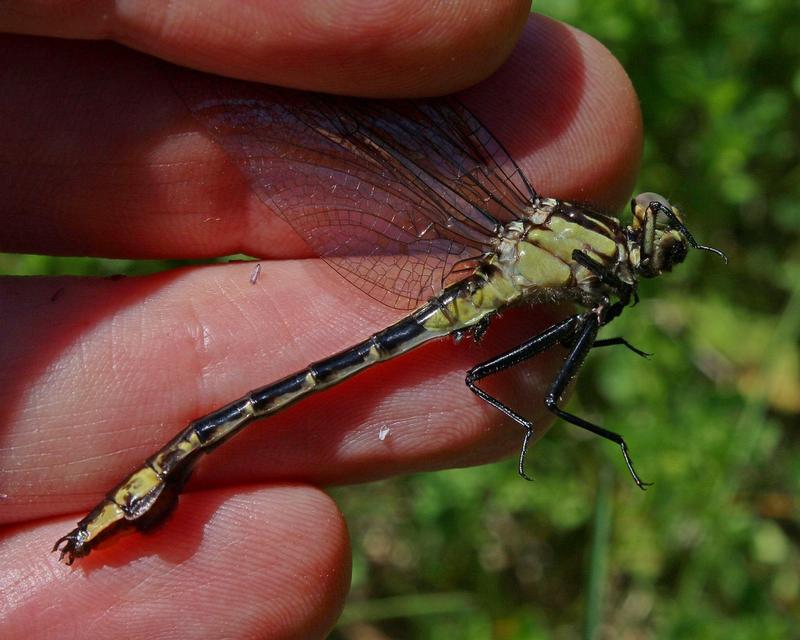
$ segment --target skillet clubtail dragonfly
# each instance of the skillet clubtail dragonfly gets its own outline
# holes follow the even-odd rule
[[[97,544],[125,527],[149,529],[167,516],[197,461],[248,425],[372,366],[444,335],[482,337],[491,319],[504,308],[523,303],[570,302],[583,309],[508,351],[467,371],[466,383],[470,390],[520,425],[525,430],[517,469],[525,479],[524,459],[535,425],[478,386],[479,380],[516,365],[558,344],[568,348],[568,353],[543,402],[557,417],[618,444],[633,480],[643,490],[622,436],[563,410],[560,399],[592,348],[619,344],[642,354],[621,338],[598,339],[598,331],[637,300],[637,279],[659,276],[684,260],[690,247],[726,256],[716,249],[698,244],[684,224],[680,211],[659,195],[644,192],[632,200],[630,226],[587,206],[539,195],[496,138],[457,100],[377,101],[299,92],[180,71],[171,76],[173,87],[197,122],[237,166],[265,206],[283,218],[340,275],[367,294],[390,307],[411,311],[406,317],[352,347],[260,388],[193,422],[121,482],[53,548],[67,564],[90,553]]]

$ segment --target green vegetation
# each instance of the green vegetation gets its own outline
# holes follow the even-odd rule
[[[692,231],[704,242],[724,249],[731,259],[729,267],[709,256],[693,257],[665,282],[645,283],[641,305],[615,322],[615,332],[657,356],[646,361],[618,348],[591,355],[570,406],[583,415],[598,417],[629,438],[643,476],[657,483],[646,495],[634,488],[613,445],[557,425],[529,456],[533,485],[520,481],[511,460],[486,467],[417,475],[333,491],[349,521],[355,551],[352,595],[334,638],[651,638],[797,638],[800,615],[800,432],[800,350],[800,6],[796,0],[716,0],[711,2],[640,0],[542,0],[536,9],[580,27],[608,46],[621,59],[641,97],[647,139],[640,187],[657,190],[688,209]],[[120,262],[2,258],[4,270],[81,273],[120,272]],[[137,271],[164,266],[136,264]]]

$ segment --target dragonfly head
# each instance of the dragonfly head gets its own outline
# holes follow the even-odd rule
[[[637,195],[630,204],[633,216],[629,239],[629,252],[631,263],[639,276],[646,277],[654,277],[662,273],[671,271],[673,267],[684,260],[690,248],[709,251],[718,255],[727,262],[727,257],[721,251],[697,243],[683,222],[682,216],[678,208],[670,204],[665,197],[648,192]]]

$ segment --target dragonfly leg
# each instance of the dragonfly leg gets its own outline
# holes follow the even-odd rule
[[[641,350],[632,345],[625,339],[621,337],[613,337],[615,338],[600,339],[594,341],[592,348],[610,346],[621,345],[638,355],[645,358],[649,358],[652,354]]]
[[[475,366],[467,372],[465,382],[471,391],[523,427],[525,433],[519,458],[518,469],[519,475],[527,480],[531,480],[525,472],[524,466],[528,445],[534,431],[533,423],[521,416],[509,407],[477,386],[476,382],[484,378],[514,366],[545,351],[556,344],[568,339],[580,325],[582,315],[574,315],[554,325],[520,345],[490,360]]]
[[[485,317],[472,327],[458,330],[452,334],[456,343],[460,343],[466,335],[471,335],[473,340],[476,344],[481,342],[489,327],[490,321],[489,319]]]
[[[626,306],[632,296],[634,300],[634,305],[640,301],[635,286],[624,282],[608,268],[595,260],[583,251],[576,249],[572,254],[573,261],[574,260],[588,269],[598,277],[601,282],[611,287],[616,291],[623,303],[622,306]],[[620,314],[618,310],[614,315]]]
[[[562,396],[568,385],[582,365],[590,350],[597,344],[596,337],[600,323],[596,315],[589,314],[562,368],[559,372],[545,397],[545,404],[549,410],[562,419],[572,424],[613,442],[619,445],[628,470],[636,484],[643,490],[652,483],[643,482],[636,472],[629,454],[627,445],[622,436],[565,411],[558,406]]]
[[[483,317],[472,329],[472,337],[475,343],[478,343],[482,340],[488,329],[490,324],[490,320],[489,317]]]

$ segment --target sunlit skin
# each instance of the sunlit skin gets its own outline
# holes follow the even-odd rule
[[[99,635],[154,637],[180,619],[184,637],[208,637],[224,625],[230,636],[324,637],[341,608],[349,577],[349,546],[340,514],[316,485],[376,478],[420,469],[473,464],[507,454],[519,447],[519,433],[464,388],[464,371],[552,320],[540,312],[502,319],[504,331],[489,331],[481,344],[470,349],[444,341],[330,392],[323,401],[288,415],[278,428],[256,429],[217,451],[215,464],[200,468],[176,516],[154,534],[96,552],[77,571],[55,566],[47,550],[104,491],[186,421],[235,397],[259,380],[268,381],[344,347],[398,318],[396,313],[359,296],[326,267],[307,260],[301,244],[289,242],[282,221],[267,216],[218,151],[187,128],[180,102],[153,78],[147,57],[103,44],[11,38],[4,42],[2,106],[13,116],[0,120],[8,181],[3,183],[5,249],[72,254],[203,257],[241,252],[267,255],[257,285],[250,285],[251,265],[232,265],[122,281],[66,280],[4,281],[4,298],[16,300],[13,311],[4,306],[3,354],[6,416],[2,454],[3,532],[2,635],[31,638],[80,633],[81,627]],[[611,211],[624,209],[637,168],[641,131],[635,96],[620,66],[594,40],[545,19],[531,19],[515,52],[499,73],[461,97],[506,146],[541,193],[595,202]],[[412,71],[497,40],[496,21],[477,11],[473,22],[443,21],[456,35],[443,43],[451,56],[403,44],[395,54],[407,72],[396,74],[396,93],[425,93],[432,81]],[[193,62],[179,51],[204,51],[208,34],[198,29],[179,42],[141,21],[121,39],[176,61]],[[41,10],[24,24],[5,22],[9,31],[70,36],[98,33],[74,15],[66,22]],[[347,49],[335,41],[299,50],[307,69],[318,68],[330,51]],[[217,71],[237,71],[236,39],[217,49]],[[519,402],[543,391],[522,387],[519,377],[506,376],[501,382]],[[437,438],[430,438],[429,417],[444,399],[458,399],[452,416],[437,415]],[[463,86],[479,79],[488,70],[457,61]],[[545,385],[559,363],[557,357],[537,361],[539,384]],[[388,412],[397,420],[387,444],[375,436]],[[310,88],[323,88],[336,74],[304,75]],[[356,81],[348,76],[340,90],[373,86],[368,72]],[[187,620],[178,593],[191,595],[198,614]],[[371,51],[347,53],[368,66],[381,57]],[[386,94],[393,75],[382,74],[371,93]],[[266,64],[256,64],[260,81],[280,81]],[[143,601],[160,605],[143,616]],[[493,22],[476,41],[483,19]],[[361,414],[365,392],[373,404]],[[49,100],[35,98],[44,86]],[[415,404],[401,402],[413,392]],[[524,24],[524,10],[513,19]]]

